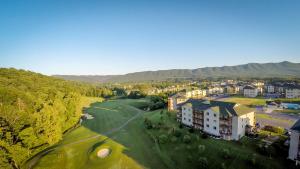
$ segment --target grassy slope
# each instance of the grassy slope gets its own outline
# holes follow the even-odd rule
[[[232,141],[217,140],[210,138],[206,139],[202,139],[197,133],[192,134],[187,131],[187,129],[179,129],[178,124],[175,119],[175,115],[173,114],[170,119],[167,115],[163,115],[163,119],[164,127],[160,129],[151,129],[146,131],[153,137],[157,137],[163,134],[169,137],[173,137],[169,134],[173,127],[176,128],[186,135],[190,135],[192,139],[192,142],[187,144],[183,143],[182,136],[174,142],[169,140],[167,144],[158,144],[161,150],[161,156],[166,157],[165,161],[169,162],[169,166],[174,166],[170,168],[176,168],[180,169],[187,168],[199,168],[199,162],[196,160],[200,157],[207,157],[210,168],[221,168],[223,162],[227,168],[233,168],[231,169],[240,168],[238,169],[258,168],[253,166],[249,165],[248,159],[255,153],[258,161],[259,160],[263,163],[268,163],[269,168],[278,169],[283,168],[281,163],[282,159],[271,159],[267,157],[259,155],[255,150],[256,141],[245,138],[238,142]],[[155,123],[161,122],[159,110],[148,115],[147,117]],[[232,154],[230,159],[224,159],[222,155],[223,149],[228,149]],[[205,145],[205,151],[201,153],[198,152],[198,145]]]
[[[201,155],[208,159],[209,165],[213,168],[220,168],[222,161],[229,168],[251,168],[246,161],[247,157],[255,153],[253,146],[253,141],[245,139],[241,142],[230,142],[221,140],[209,139],[201,139],[195,134],[191,134],[193,143],[187,144],[182,143],[182,137],[177,139],[177,141],[164,144],[159,144],[154,142],[150,137],[156,137],[162,134],[170,135],[169,132],[173,127],[178,128],[178,124],[175,119],[175,113],[168,117],[165,112],[163,116],[163,121],[165,128],[145,130],[143,122],[144,118],[147,117],[157,124],[161,119],[160,110],[149,112],[143,112],[143,115],[134,120],[122,129],[108,136],[108,140],[106,136],[98,135],[118,126],[136,114],[142,111],[128,105],[134,105],[139,107],[138,103],[145,104],[145,101],[133,100],[126,99],[93,104],[87,111],[95,117],[95,119],[85,121],[82,126],[67,134],[62,141],[58,144],[58,148],[44,156],[34,168],[52,168],[98,168],[102,169],[115,168],[146,168],[161,169],[168,168],[172,169],[199,168],[197,160]],[[112,151],[109,157],[102,159],[96,158],[96,151],[103,147],[109,147]],[[258,155],[256,156],[268,163],[271,168],[275,169],[280,168],[278,160],[272,160],[262,156]],[[222,157],[221,152],[224,148],[229,149],[235,155],[230,159],[225,161]],[[205,151],[201,154],[197,154],[197,148],[200,144],[206,146]],[[73,143],[86,138],[94,136],[100,136],[77,143]],[[183,133],[188,134],[187,129],[180,129]]]
[[[41,168],[45,169],[50,168],[68,168],[72,169],[81,168],[142,168],[146,167],[157,168],[162,168],[163,163],[152,149],[151,144],[155,145],[148,139],[148,135],[144,132],[143,128],[137,127],[143,125],[143,120],[142,116],[135,120],[123,129],[114,133],[108,137],[113,139],[107,139],[107,137],[101,134],[118,127],[142,110],[127,105],[128,103],[132,103],[135,101],[127,100],[119,100],[117,101],[110,101],[102,103],[94,103],[87,111],[88,113],[94,116],[94,119],[85,121],[82,126],[67,134],[61,142],[57,146],[55,150],[42,157],[34,168]],[[97,150],[103,147],[109,147],[112,151],[110,156],[104,159],[100,159],[96,157]],[[81,143],[80,140],[84,140]]]

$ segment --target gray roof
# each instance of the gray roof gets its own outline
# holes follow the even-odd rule
[[[248,85],[243,88],[244,89],[255,89],[255,87]]]
[[[291,130],[295,130],[299,132],[300,132],[300,118],[291,128]]]
[[[247,107],[243,105],[239,105],[235,103],[230,102],[216,101],[211,101],[196,99],[190,99],[185,102],[178,105],[179,108],[184,105],[188,103],[192,104],[194,110],[201,111],[211,108],[215,111],[219,112],[221,116],[238,116],[252,112],[254,112],[254,109]]]

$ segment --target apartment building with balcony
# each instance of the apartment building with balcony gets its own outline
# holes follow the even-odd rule
[[[238,140],[245,135],[247,129],[250,129],[255,126],[255,115],[254,110],[245,106],[234,103],[228,102],[216,101],[212,101],[196,99],[189,99],[187,101],[177,105],[177,120],[188,127],[192,127],[208,134],[220,137],[227,140]]]

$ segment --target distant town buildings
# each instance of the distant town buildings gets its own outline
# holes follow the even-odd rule
[[[243,92],[245,97],[253,97],[251,98],[257,97],[259,92],[258,88],[257,88],[253,86],[248,85],[243,88]]]
[[[188,100],[190,98],[202,98],[206,96],[206,90],[197,89],[195,90],[183,91],[176,94],[172,95],[168,97],[168,110],[171,111],[177,110],[177,105]]]
[[[291,85],[287,87],[285,92],[286,96],[286,98],[300,98],[300,86],[296,85]]]

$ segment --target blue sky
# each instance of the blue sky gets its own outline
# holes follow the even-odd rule
[[[252,62],[277,62],[286,60],[300,63],[300,1],[294,0],[212,0],[208,1],[176,0],[130,0],[120,0],[98,1],[84,0],[79,1],[73,0],[64,0],[60,1],[50,0],[25,0],[21,1],[0,0],[0,67],[12,67],[30,70],[49,75],[56,74],[123,74],[136,71],[170,69],[175,68],[196,68],[210,66],[237,65]]]

